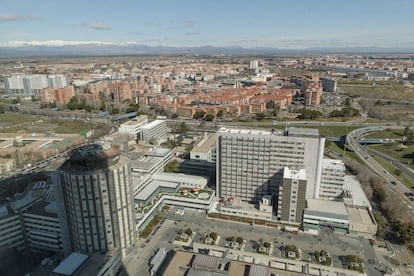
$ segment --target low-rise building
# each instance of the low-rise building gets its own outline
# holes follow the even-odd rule
[[[161,141],[166,136],[169,131],[165,120],[155,120],[141,127],[141,140],[142,140],[148,143],[152,142]]]
[[[305,232],[316,234],[321,230],[327,229],[331,230],[335,232],[343,233],[347,233],[349,228],[350,220],[347,210],[344,203],[339,201],[331,201],[312,199],[307,199],[307,207],[304,211],[303,220],[303,227]]]
[[[0,175],[9,173],[10,172],[15,170],[15,160],[13,159],[4,158],[0,158]]]

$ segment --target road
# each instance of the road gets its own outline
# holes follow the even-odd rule
[[[379,129],[375,127],[365,127],[367,128],[362,128],[351,131],[346,137],[346,146],[353,150],[364,163],[376,174],[380,177],[386,180],[386,187],[390,192],[395,193],[398,191],[398,193],[409,209],[412,209],[411,214],[414,218],[414,202],[411,202],[405,198],[403,194],[410,191],[407,187],[391,174],[377,162],[369,152],[366,147],[361,145],[358,141],[362,135],[372,132],[378,131]],[[396,185],[390,184],[395,181]]]

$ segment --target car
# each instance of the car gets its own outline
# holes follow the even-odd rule
[[[397,185],[398,184],[394,181],[389,182],[393,185]]]

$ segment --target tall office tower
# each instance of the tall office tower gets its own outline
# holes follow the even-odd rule
[[[119,249],[123,257],[132,251],[135,243],[133,196],[129,157],[121,152],[119,147],[111,146],[107,144],[90,144],[76,149],[71,152],[70,159],[59,168],[62,195],[64,203],[70,238],[73,251],[85,252],[104,251]]]
[[[218,131],[217,146],[217,171],[216,192],[219,197],[236,197],[248,202],[257,202],[265,195],[278,194],[278,186],[282,183],[284,166],[293,169],[305,169],[307,182],[306,198],[318,198],[324,143],[325,139],[320,137],[317,129],[289,128],[286,132],[233,129],[222,128]]]
[[[342,160],[327,159],[323,159],[322,168],[320,188],[320,192],[319,197],[322,199],[327,199],[331,200],[336,199],[341,196],[344,190],[345,178],[345,170],[346,172],[345,166]]]
[[[293,223],[300,223],[302,220],[303,212],[306,206],[306,202],[305,198],[307,185],[306,174],[304,169],[296,170],[290,170],[289,168],[285,167],[283,171],[283,180],[282,184],[279,189],[277,215],[279,220],[285,221]]]

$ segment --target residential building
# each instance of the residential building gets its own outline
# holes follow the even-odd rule
[[[321,78],[322,83],[323,91],[330,92],[336,92],[337,86],[337,81],[333,79],[327,78]]]
[[[135,243],[135,226],[131,172],[129,156],[123,154],[118,146],[112,146],[108,143],[97,143],[80,147],[72,151],[69,159],[59,169],[62,194],[70,237],[72,250],[86,253],[99,251],[104,252],[119,249],[123,258],[133,250]]]
[[[49,76],[45,75],[15,75],[5,79],[5,92],[10,96],[15,97],[19,96],[24,97],[38,96],[41,94],[41,90],[48,87],[57,88],[62,88],[67,86],[67,81],[65,76],[61,75],[53,75]]]
[[[68,103],[71,98],[75,96],[74,87],[72,86],[66,86],[68,87],[60,88],[56,88],[48,87],[50,88],[45,88],[41,90],[40,99],[42,103],[49,103],[64,104]]]
[[[306,173],[304,169],[295,170],[295,169],[292,170],[287,167],[285,167],[283,171],[283,180],[282,184],[279,189],[277,209],[277,215],[279,220],[291,223],[300,223],[302,220],[304,210],[306,206],[306,196],[307,182]]]
[[[344,191],[345,177],[345,173],[346,169],[344,164],[342,160],[327,159],[323,159],[322,164],[322,171],[321,176],[320,187],[319,198],[323,199],[327,199],[331,200],[340,198]]]
[[[319,136],[318,130],[312,129],[290,128],[284,133],[275,131],[232,129],[221,128],[218,132],[217,145],[217,171],[216,192],[219,197],[234,197],[251,202],[257,202],[265,195],[277,195],[279,187],[283,180],[283,171],[285,167],[296,170],[305,169],[307,182],[306,189],[306,198],[317,198],[319,194],[319,187],[325,138]]]

